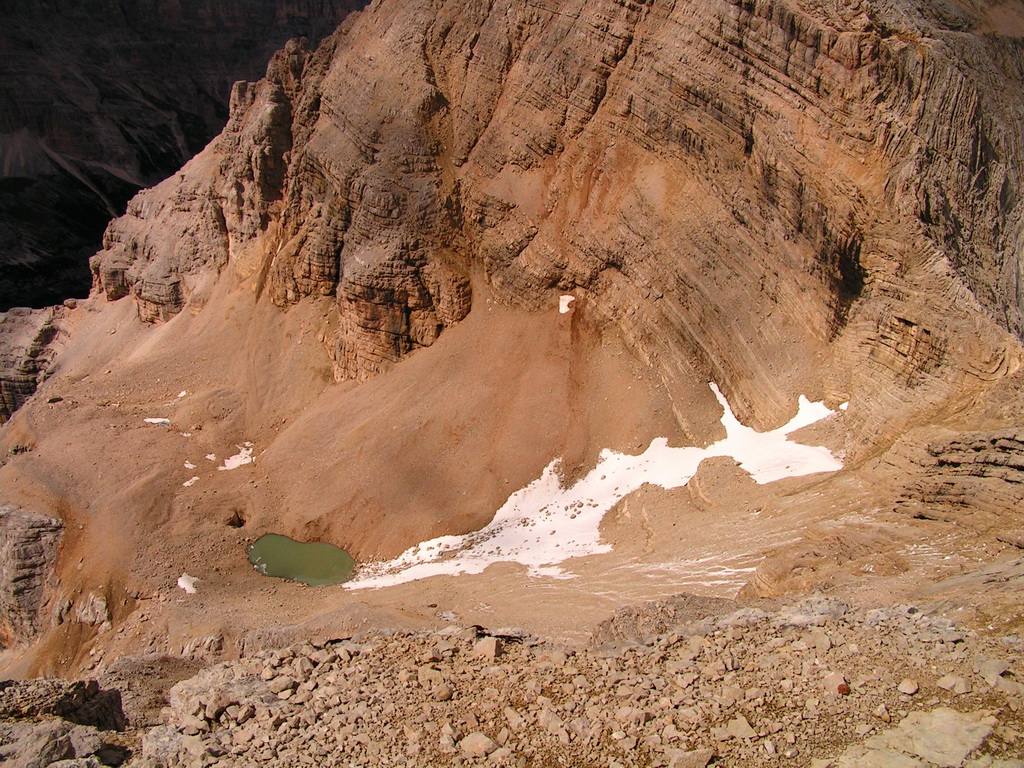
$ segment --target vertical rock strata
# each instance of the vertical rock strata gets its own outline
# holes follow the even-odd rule
[[[33,637],[39,628],[39,613],[45,601],[45,591],[54,567],[63,526],[60,521],[28,512],[12,505],[0,504],[0,641],[4,646]]]
[[[194,300],[205,275],[228,265],[255,290],[283,306],[311,295],[335,295],[341,317],[330,345],[338,378],[367,378],[433,340],[471,308],[470,275],[483,277],[501,300],[529,307],[553,306],[558,292],[573,291],[589,318],[615,326],[672,386],[712,378],[722,384],[742,419],[759,425],[779,418],[810,376],[827,376],[834,391],[901,384],[900,393],[880,400],[881,416],[913,403],[939,402],[957,388],[1017,364],[988,317],[1019,336],[1022,332],[1020,167],[1024,66],[1011,12],[986,5],[979,11],[919,10],[903,2],[612,2],[421,2],[381,2],[349,21],[313,53],[297,42],[275,56],[263,82],[236,85],[226,131],[172,179],[138,196],[110,229],[92,265],[95,288],[112,299],[133,293],[143,320],[166,320]],[[841,373],[826,374],[809,366],[835,340]]]

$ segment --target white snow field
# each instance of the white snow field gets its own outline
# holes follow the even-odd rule
[[[254,462],[253,453],[253,444],[250,442],[246,442],[241,445],[235,446],[239,449],[239,453],[229,457],[225,461],[223,466],[217,467],[218,471],[229,471]]]
[[[599,525],[604,515],[620,500],[646,483],[668,488],[682,487],[693,477],[704,458],[731,456],[759,485],[785,478],[840,470],[843,465],[828,449],[794,442],[787,435],[834,414],[823,403],[812,403],[801,395],[797,415],[783,427],[762,433],[740,424],[715,383],[710,386],[724,410],[722,421],[728,436],[706,448],[669,446],[666,438],[655,438],[645,452],[635,456],[603,450],[594,469],[571,487],[561,488],[558,471],[559,459],[552,461],[538,479],[511,495],[485,528],[462,536],[445,536],[422,542],[391,561],[367,564],[344,587],[352,589],[385,587],[437,575],[477,574],[496,562],[515,562],[528,566],[531,575],[572,578],[557,565],[571,558],[606,553],[612,548],[600,541]]]

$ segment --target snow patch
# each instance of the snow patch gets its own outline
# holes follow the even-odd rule
[[[213,462],[217,461],[217,456],[214,454],[208,454],[204,457],[209,461]]]
[[[189,470],[197,468],[196,467],[196,465],[189,461],[185,461],[187,462],[184,462],[184,468]]]
[[[575,300],[575,297],[571,295],[561,295],[559,301],[559,310],[560,314],[564,314],[568,313],[572,310],[571,305]]]
[[[354,589],[390,586],[436,575],[477,574],[495,562],[516,562],[527,566],[532,576],[567,577],[557,565],[571,558],[606,553],[612,548],[600,541],[599,525],[603,517],[619,500],[648,483],[668,489],[685,485],[695,475],[702,460],[714,457],[731,457],[761,485],[781,479],[842,469],[842,464],[828,449],[794,442],[787,435],[834,414],[829,408],[800,396],[797,416],[781,427],[763,434],[739,423],[719,389],[712,383],[711,388],[722,407],[726,437],[706,448],[669,446],[666,438],[655,438],[643,453],[636,456],[603,450],[594,469],[571,487],[563,489],[558,478],[559,459],[552,461],[535,481],[511,495],[484,529],[461,536],[445,536],[423,542],[391,561],[366,565],[345,587]]]
[[[223,466],[216,468],[221,471],[233,470],[244,465],[249,464],[254,462],[253,455],[253,444],[250,442],[246,442],[241,445],[235,445],[239,449],[239,453],[229,457],[225,461]]]
[[[197,476],[193,476],[188,480],[182,483],[182,487],[190,487],[196,483],[200,478]]]
[[[187,395],[187,391],[182,390],[177,396],[179,399],[184,397]]]
[[[170,420],[166,418],[145,418],[144,421],[146,423],[166,427],[170,427]]]
[[[195,577],[191,576],[184,572],[177,580],[177,586],[183,590],[188,594],[197,594],[196,584],[200,581]]]

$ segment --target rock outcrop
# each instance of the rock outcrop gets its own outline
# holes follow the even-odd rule
[[[0,314],[0,424],[6,421],[34,392],[47,373],[58,348],[56,342],[61,334],[60,321],[64,311],[64,307],[51,307],[38,310],[18,308]]]
[[[107,765],[122,765],[131,753],[124,745],[118,732],[124,729],[125,723],[120,707],[119,691],[101,689],[95,680],[73,681],[40,679],[24,681],[0,680],[0,761],[15,768],[43,768],[50,765],[90,768]]]
[[[0,717],[6,720],[24,720],[48,716],[59,718],[75,724],[110,730],[120,730],[125,726],[120,704],[120,694],[114,690],[103,690],[95,680],[70,681],[53,679],[39,679],[24,681],[14,681],[8,680],[0,682]]]
[[[269,57],[291,36],[305,35],[316,41],[332,31],[350,10],[363,4],[352,0],[262,0],[258,2],[126,3],[73,1],[57,3],[0,2],[4,22],[0,31],[0,47],[6,52],[0,65],[0,312],[14,305],[39,307],[59,303],[69,296],[85,297],[89,287],[88,257],[98,249],[104,227],[139,189],[164,179],[202,148],[224,125],[231,82],[261,74]]]
[[[742,418],[761,424],[778,419],[810,376],[837,392],[889,389],[864,421],[867,443],[901,411],[926,408],[979,381],[978,359],[1001,371],[1018,366],[1017,355],[988,318],[1020,336],[1024,309],[1019,289],[1021,220],[1021,105],[1020,52],[1011,28],[1015,13],[992,4],[973,12],[898,3],[607,3],[536,6],[508,0],[498,8],[489,3],[383,3],[343,27],[313,53],[297,42],[275,57],[264,82],[236,87],[228,129],[176,177],[140,195],[111,227],[93,265],[95,288],[113,299],[132,292],[144,320],[166,319],[187,306],[204,274],[231,266],[252,289],[283,305],[316,295],[336,295],[340,318],[330,344],[338,378],[366,379],[433,339],[470,310],[470,275],[479,275],[501,300],[529,307],[553,306],[559,293],[573,292],[593,323],[614,325],[672,387],[709,379],[721,382]],[[812,365],[832,343],[838,361],[831,371]]]
[[[930,445],[919,476],[909,484],[898,501],[899,507],[925,519],[953,521],[980,533],[996,531],[1008,541],[1024,548],[1024,532],[1018,528],[1024,523],[1020,513],[1024,508],[1024,433],[998,431],[962,434],[947,442]]]
[[[41,626],[40,616],[54,572],[63,525],[60,520],[46,517],[6,504],[0,504],[0,642],[5,646],[33,638]]]

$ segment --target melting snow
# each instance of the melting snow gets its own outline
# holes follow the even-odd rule
[[[184,462],[184,468],[189,470],[197,468],[196,467],[196,465],[189,461],[185,461],[187,462]]]
[[[200,581],[195,577],[191,576],[184,572],[177,580],[177,586],[189,594],[197,594],[196,584]]]
[[[145,418],[144,421],[146,423],[166,427],[170,427],[170,420],[166,418]]]
[[[219,471],[232,470],[247,464],[253,463],[253,444],[250,442],[246,442],[241,445],[235,446],[239,449],[239,453],[225,459],[224,465],[217,468]]]
[[[188,480],[182,483],[182,487],[190,487],[196,483],[200,478],[197,476],[193,476]]]
[[[801,395],[797,416],[779,429],[761,433],[739,423],[715,383],[710,385],[724,411],[722,422],[728,436],[706,448],[669,446],[666,438],[655,438],[645,452],[637,456],[602,450],[596,468],[568,489],[560,486],[557,459],[547,466],[540,477],[510,496],[484,529],[461,536],[445,536],[423,542],[391,561],[368,565],[345,587],[349,588],[375,588],[403,583],[431,576],[479,573],[495,562],[517,562],[529,567],[531,575],[565,576],[557,564],[574,557],[606,553],[612,548],[600,541],[599,525],[605,513],[622,498],[647,483],[667,488],[682,487],[693,477],[704,458],[730,456],[760,485],[784,478],[841,470],[842,464],[827,448],[803,445],[787,439],[790,433],[833,414],[823,403],[812,403]]]
[[[575,299],[575,297],[571,295],[561,295],[559,302],[559,311],[561,314],[565,314],[571,311],[571,305]]]

